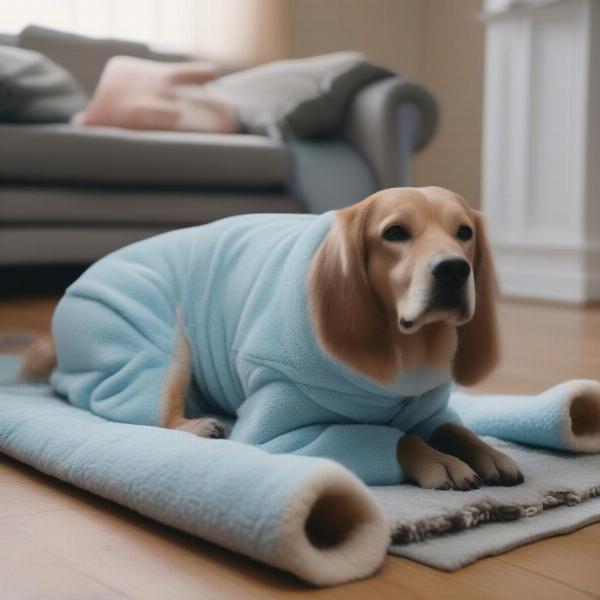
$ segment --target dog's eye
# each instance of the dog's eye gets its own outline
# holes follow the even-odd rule
[[[471,239],[473,235],[473,232],[470,226],[463,225],[458,228],[457,234],[456,234],[458,238],[464,241],[467,241]]]
[[[405,227],[398,225],[393,225],[386,229],[383,234],[383,238],[386,240],[396,242],[400,242],[408,240],[411,236],[409,231]]]

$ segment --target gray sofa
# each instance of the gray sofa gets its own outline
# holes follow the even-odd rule
[[[256,212],[322,211],[352,203],[378,188],[410,184],[410,156],[428,143],[433,133],[436,114],[433,100],[428,114],[407,99],[405,81],[398,77],[388,77],[364,87],[353,99],[347,111],[342,129],[335,138],[297,141],[293,149],[283,141],[256,135],[224,135],[143,131],[74,126],[70,124],[0,125],[0,265],[88,263],[120,246],[169,229],[203,223],[234,214]],[[111,55],[122,54],[165,60],[180,60],[180,56],[154,53],[142,44],[111,40],[95,40],[46,31],[40,34],[0,38],[0,44],[12,44],[39,51],[69,70],[90,95],[106,61]]]

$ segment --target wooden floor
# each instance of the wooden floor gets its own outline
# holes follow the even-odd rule
[[[9,459],[0,460],[0,599],[7,600],[30,598],[69,600],[103,600],[111,598],[167,599],[200,598],[219,599],[248,598],[252,599],[309,597],[346,599],[427,598],[473,599],[498,598],[541,599],[600,598],[600,523],[571,534],[538,542],[497,557],[486,559],[450,575],[398,557],[388,557],[381,571],[371,579],[330,589],[315,590],[288,576],[221,549],[159,525],[118,506],[41,475]],[[536,392],[567,378],[591,378],[600,376],[600,308],[577,309],[545,305],[505,302],[500,306],[505,356],[502,367],[477,390],[521,393]],[[45,332],[55,301],[49,300],[0,301],[0,331]]]

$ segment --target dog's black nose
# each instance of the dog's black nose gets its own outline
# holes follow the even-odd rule
[[[470,274],[471,270],[469,263],[462,259],[450,259],[439,262],[432,271],[432,273],[438,283],[443,286],[449,288],[459,288],[464,285]]]

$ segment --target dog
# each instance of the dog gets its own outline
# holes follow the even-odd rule
[[[261,446],[269,452],[290,452],[327,457],[346,465],[367,483],[384,485],[408,481],[426,488],[468,490],[487,485],[517,485],[524,479],[515,462],[477,437],[448,406],[452,382],[469,386],[484,378],[498,363],[499,351],[495,306],[496,282],[483,219],[461,196],[440,187],[384,189],[349,207],[321,215],[245,215],[165,234],[123,248],[96,263],[68,289],[53,318],[53,344],[41,341],[24,357],[23,377],[40,377],[52,370],[53,389],[76,405],[113,420],[175,428],[205,437],[224,437],[227,429],[207,412],[235,417],[230,439]]]

